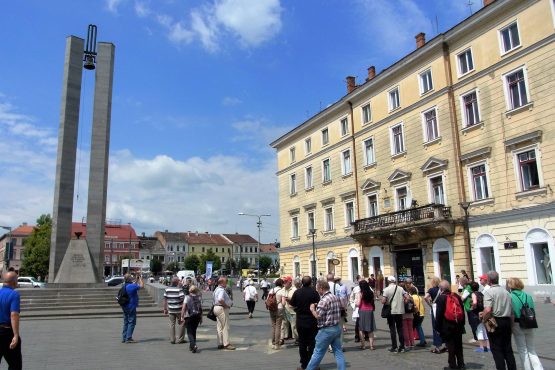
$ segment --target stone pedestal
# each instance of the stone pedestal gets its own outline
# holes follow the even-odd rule
[[[97,279],[97,275],[86,240],[79,239],[77,240],[71,240],[65,254],[53,284],[63,283],[84,284],[100,283]]]

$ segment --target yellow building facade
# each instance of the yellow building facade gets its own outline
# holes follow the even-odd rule
[[[312,274],[313,249],[316,253],[316,276],[333,271],[345,280],[353,280],[357,274],[368,276],[381,270],[384,275],[411,276],[421,289],[433,275],[453,282],[462,268],[477,276],[491,268],[500,271],[502,278],[517,276],[532,284],[549,288],[547,259],[554,253],[551,222],[554,206],[550,185],[553,145],[553,100],[554,82],[549,68],[553,65],[554,13],[552,0],[532,1],[494,1],[448,31],[426,42],[423,33],[416,36],[416,50],[377,75],[371,66],[365,83],[358,85],[353,77],[347,77],[347,95],[272,143],[277,152],[281,241],[280,256],[282,272],[289,275]]]

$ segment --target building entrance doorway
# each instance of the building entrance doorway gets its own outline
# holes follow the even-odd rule
[[[425,292],[425,280],[423,264],[422,252],[419,248],[418,250],[412,250],[396,252],[396,265],[398,281],[403,282],[405,278],[410,277],[413,279],[413,283],[417,288],[420,294]]]

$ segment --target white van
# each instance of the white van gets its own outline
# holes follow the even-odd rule
[[[187,278],[191,278],[194,282],[195,280],[195,274],[193,270],[182,270],[177,272],[177,275],[181,281],[182,280]]]

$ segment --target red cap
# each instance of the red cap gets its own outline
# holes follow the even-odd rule
[[[488,278],[486,274],[484,274],[480,276],[479,279],[483,280],[487,280]]]
[[[292,280],[293,280],[291,276],[287,276],[283,278],[283,281],[286,282],[292,282]]]

